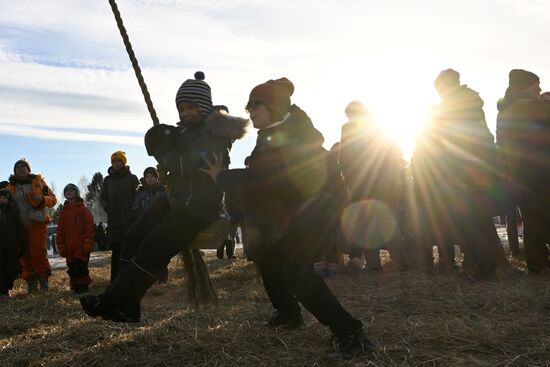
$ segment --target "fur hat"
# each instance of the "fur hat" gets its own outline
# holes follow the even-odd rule
[[[153,167],[148,167],[144,170],[143,175],[144,178],[147,174],[150,174],[157,178],[158,180],[159,176],[157,169]]]
[[[540,83],[539,77],[535,74],[531,72],[521,69],[512,69],[509,74],[509,88],[519,91],[525,90],[527,88],[536,83]]]
[[[207,116],[212,110],[213,106],[210,86],[204,81],[205,77],[204,73],[198,70],[194,75],[195,79],[188,79],[182,84],[178,90],[175,101],[177,106],[182,102],[186,102],[194,104],[200,107],[201,113],[203,116]]]
[[[74,183],[70,183],[66,185],[63,190],[64,194],[67,191],[74,190],[76,192],[77,196],[80,196],[80,190],[77,185],[73,184]]]
[[[122,161],[124,164],[125,165],[127,164],[127,160],[126,153],[123,151],[115,151],[111,156],[111,163],[115,160],[117,159]]]
[[[14,171],[15,174],[15,170],[18,165],[22,164],[26,166],[28,168],[29,172],[31,172],[31,168],[30,163],[25,159],[27,158],[21,158],[21,159],[16,162],[15,161],[14,168],[13,167]]]
[[[294,86],[292,82],[284,77],[274,80],[268,80],[267,82],[260,84],[253,88],[250,94],[247,109],[254,108],[254,104],[259,102],[267,106],[271,110],[274,121],[280,120],[286,113],[290,111],[291,103],[290,98],[294,91]]]

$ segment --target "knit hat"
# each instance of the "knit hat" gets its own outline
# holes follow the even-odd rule
[[[63,190],[64,193],[68,191],[73,190],[76,192],[77,196],[80,196],[80,189],[75,184],[71,183],[70,183],[66,185]]]
[[[148,167],[144,170],[143,175],[144,178],[147,174],[150,174],[157,178],[159,178],[159,175],[157,169],[153,167]]]
[[[520,91],[524,90],[534,84],[540,82],[539,77],[535,74],[531,72],[521,69],[512,69],[509,74],[509,88],[514,89],[512,90]]]
[[[204,73],[198,70],[194,75],[195,79],[188,79],[182,84],[178,90],[175,101],[178,106],[181,102],[186,102],[194,104],[200,107],[202,116],[206,116],[211,112],[213,107],[210,86],[204,81],[205,77]]]
[[[434,85],[436,88],[443,87],[447,87],[456,85],[460,85],[460,73],[456,71],[453,69],[446,69],[442,71],[441,71],[435,80]]]
[[[127,164],[127,160],[126,153],[123,151],[115,151],[111,156],[111,163],[116,159],[121,160],[124,164],[125,165]]]
[[[291,102],[290,99],[294,91],[294,86],[292,82],[284,77],[276,80],[270,80],[253,88],[250,94],[247,108],[252,108],[254,102],[260,102],[268,107],[272,113],[274,121],[281,119],[286,113],[290,111]]]
[[[11,199],[12,196],[10,191],[6,188],[2,188],[1,190],[0,188],[0,196],[5,196],[9,199]]]
[[[15,170],[18,165],[22,164],[26,166],[28,168],[29,172],[31,172],[31,168],[30,163],[25,159],[27,158],[21,158],[21,159],[16,162],[15,161],[14,168],[14,172],[15,174]]]

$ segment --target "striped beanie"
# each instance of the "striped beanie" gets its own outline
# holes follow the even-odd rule
[[[204,81],[205,77],[204,73],[198,70],[194,75],[195,79],[188,79],[179,87],[175,100],[177,105],[183,102],[186,102],[194,104],[200,107],[202,116],[206,116],[211,112],[213,107],[210,86]]]

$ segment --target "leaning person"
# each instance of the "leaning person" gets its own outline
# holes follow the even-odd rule
[[[321,147],[324,139],[305,112],[290,102],[295,87],[287,78],[270,80],[253,88],[246,107],[254,127],[259,130],[256,145],[248,159],[248,168],[227,170],[222,160],[216,158],[206,171],[219,188],[232,194],[244,206],[246,235],[250,250],[247,255],[256,263],[262,278],[266,292],[275,310],[273,317],[267,323],[268,327],[298,328],[303,324],[300,303],[323,324],[330,327],[335,336],[341,356],[347,359],[360,355],[371,348],[371,344],[364,334],[361,321],[350,315],[342,306],[321,277],[313,272],[313,264],[324,252],[330,241],[330,233],[338,216],[336,200],[326,190],[326,151]]]

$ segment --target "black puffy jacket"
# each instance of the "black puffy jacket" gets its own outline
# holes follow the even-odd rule
[[[245,135],[249,120],[232,116],[214,111],[201,122],[190,124],[179,123],[177,127],[166,125],[159,125],[152,128],[146,133],[145,142],[148,153],[154,156],[159,163],[159,173],[167,172],[167,196],[172,209],[188,209],[190,214],[207,221],[218,219],[222,206],[223,191],[212,182],[209,176],[198,169],[206,168],[205,159],[211,161],[214,154],[221,155],[225,168],[230,164],[229,154],[233,141],[241,138]]]

